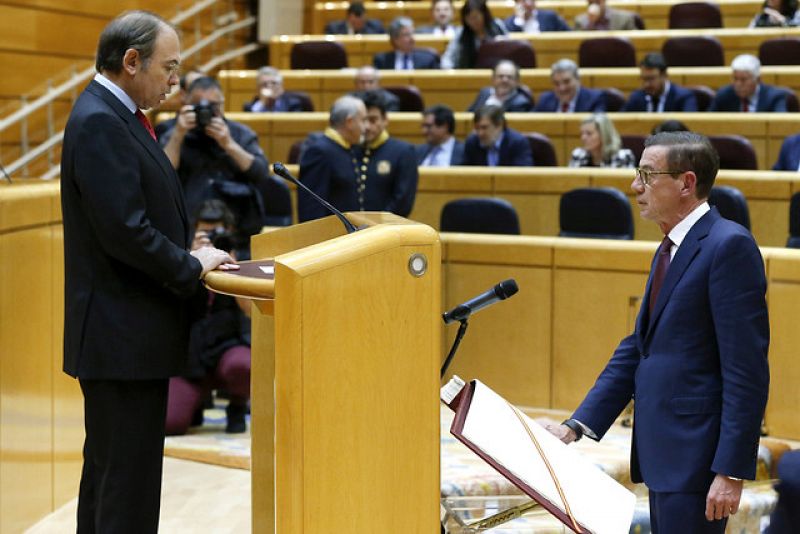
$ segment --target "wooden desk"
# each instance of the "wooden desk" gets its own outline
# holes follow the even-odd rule
[[[397,1],[395,2],[364,2],[369,17],[380,20],[386,28],[395,17],[404,16],[412,18],[417,26],[430,24],[430,6],[428,2],[419,2]],[[638,13],[644,21],[647,29],[668,29],[669,10],[673,4],[680,3],[673,0],[623,1],[610,0],[608,6]],[[723,0],[718,2],[723,18],[723,27],[732,28],[746,28],[752,18],[760,9],[762,4],[761,0]],[[311,32],[320,34],[324,32],[324,27],[328,22],[344,19],[348,2],[316,2],[312,14]],[[586,11],[586,2],[582,0],[545,0],[537,2],[537,8],[553,10],[560,14],[571,27],[574,22],[574,17]],[[514,13],[514,1],[490,1],[489,6],[493,16],[504,19]],[[457,18],[463,2],[453,2]]]
[[[559,59],[570,58],[577,61],[579,45],[584,39],[612,36],[624,37],[630,40],[636,49],[637,60],[641,60],[649,52],[660,52],[665,40],[671,37],[696,36],[699,32],[693,29],[683,30],[654,30],[606,32],[598,31],[548,32],[534,35],[518,33],[511,34],[510,38],[529,41],[536,53],[538,66],[547,67]],[[334,40],[341,43],[347,52],[350,67],[371,65],[374,54],[391,50],[388,35],[329,36],[319,35],[282,35],[271,38],[269,45],[271,66],[281,69],[290,69],[290,55],[292,46],[296,43],[305,41]],[[756,54],[761,43],[766,40],[783,37],[800,37],[800,28],[757,28],[745,30],[741,28],[703,29],[702,35],[717,37],[725,52],[725,61],[728,65],[736,55],[745,53]],[[445,49],[449,39],[428,35],[416,35],[417,46],[434,48],[442,53]]]
[[[406,72],[394,71],[382,71],[381,82],[384,86],[413,85],[421,90],[426,105],[444,103],[458,111],[465,111],[474,100],[479,90],[490,84],[491,72],[487,69],[441,71],[423,70]],[[306,71],[286,70],[281,72],[286,90],[305,91],[311,97],[316,111],[327,111],[337,98],[354,89],[354,69],[343,70]],[[614,87],[626,93],[640,88],[639,68],[585,68],[580,70],[582,85],[592,88],[603,88]],[[255,95],[256,70],[228,70],[220,72],[218,78],[224,90],[227,111],[240,111]],[[715,90],[732,82],[730,67],[673,67],[668,70],[671,81],[684,86],[705,85]],[[761,69],[761,78],[764,83],[788,87],[800,93],[800,66],[766,66]],[[549,68],[522,69],[521,79],[533,92],[537,99],[543,91],[552,90]]]

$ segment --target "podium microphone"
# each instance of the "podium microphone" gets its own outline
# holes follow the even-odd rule
[[[344,214],[294,177],[293,177],[282,163],[276,162],[273,166],[274,173],[280,176],[308,193],[332,213],[337,216],[345,227],[348,233],[357,232],[357,228],[346,218]]]
[[[518,286],[514,279],[509,279],[495,285],[493,288],[457,306],[451,310],[443,314],[443,319],[446,324],[467,319],[470,315],[498,301],[507,299],[518,292]]]

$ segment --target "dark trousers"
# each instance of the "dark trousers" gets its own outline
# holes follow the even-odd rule
[[[708,521],[705,517],[706,501],[707,493],[667,493],[655,492],[651,490],[649,493],[651,534],[724,534],[727,519]]]
[[[109,534],[114,533],[157,534],[159,518],[164,440],[164,429],[168,388],[168,379],[135,381],[79,380],[84,397],[86,437],[84,447],[84,462],[79,493],[77,533],[82,534]]]

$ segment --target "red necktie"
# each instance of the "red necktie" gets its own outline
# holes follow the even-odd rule
[[[156,140],[156,136],[154,130],[152,126],[147,118],[140,109],[136,109],[135,115],[139,121],[145,128],[153,139]]]
[[[565,112],[564,113],[568,112],[569,108],[569,103],[562,103],[561,106],[561,112]]]
[[[747,99],[743,99],[741,100],[742,104],[742,111],[745,112],[749,112],[749,100]]]
[[[649,303],[649,313],[652,315],[653,310],[671,261],[671,249],[672,243],[668,236],[665,236],[659,248],[651,285]]]

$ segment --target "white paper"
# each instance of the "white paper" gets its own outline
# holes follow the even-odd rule
[[[573,448],[564,444],[536,422],[520,413],[531,432],[537,440],[557,477],[575,520],[597,534],[619,534],[628,532],[632,520],[636,498],[634,494],[605,473]],[[477,380],[462,433],[465,438],[563,511],[564,505],[545,463],[525,428],[509,404],[487,386]]]
[[[269,275],[274,275],[274,265],[267,265],[265,266],[259,266],[259,268],[264,274]]]

